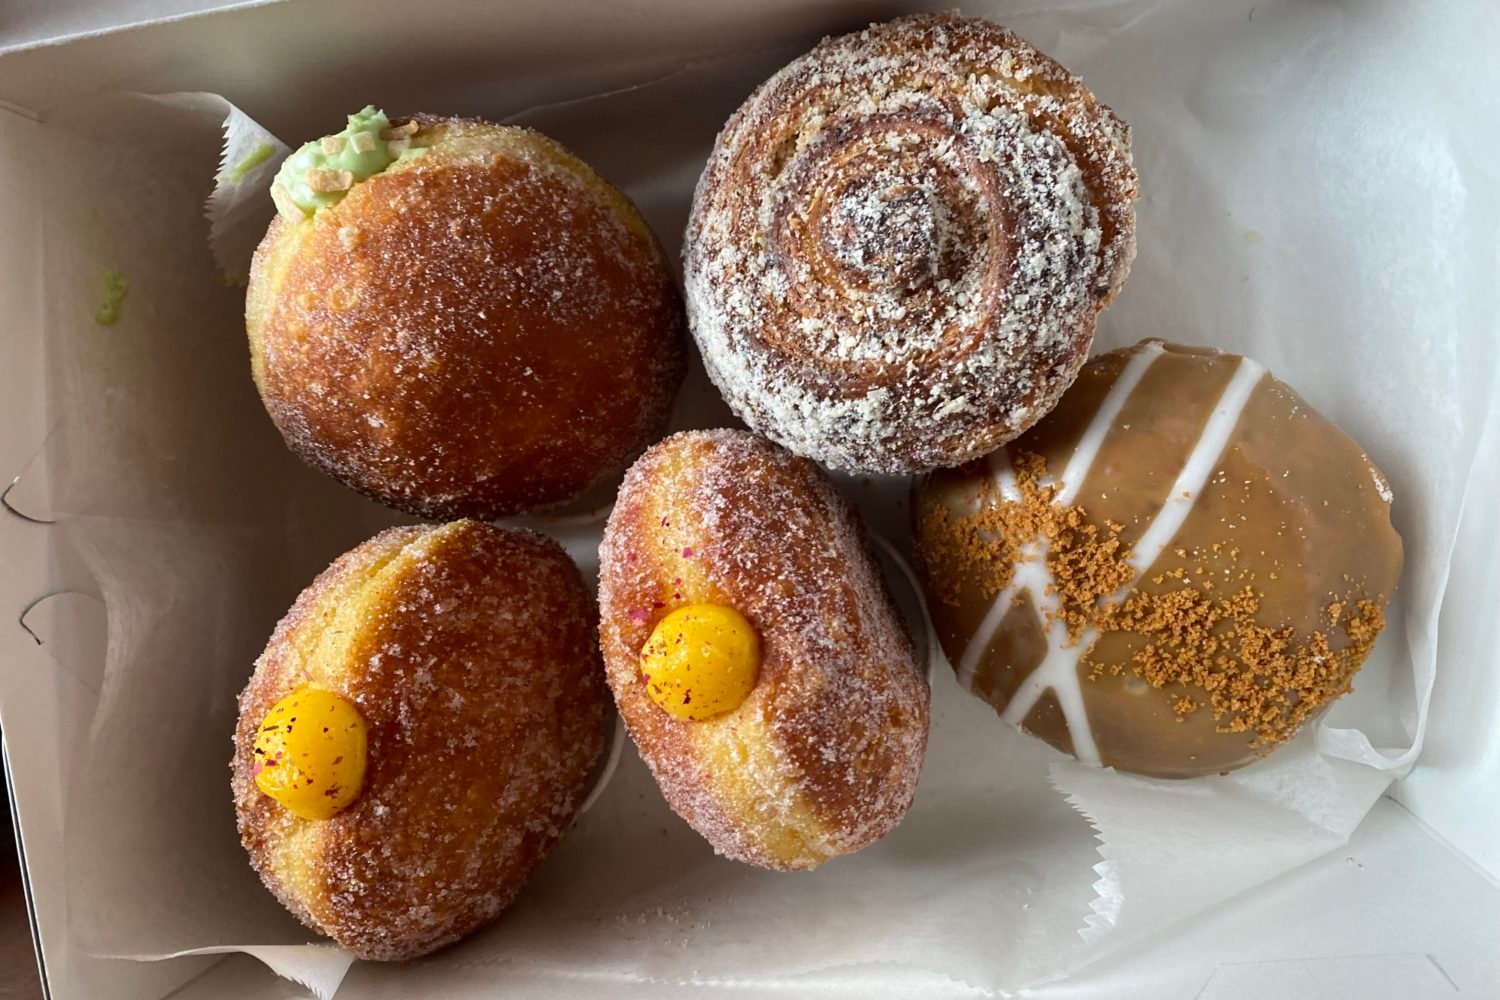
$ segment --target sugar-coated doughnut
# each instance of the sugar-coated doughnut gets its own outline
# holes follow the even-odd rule
[[[557,543],[535,534],[462,521],[439,526],[388,529],[339,558],[305,590],[276,629],[240,699],[231,781],[242,841],[266,885],[298,918],[363,958],[389,960],[417,957],[458,939],[499,915],[572,822],[603,744],[605,693],[589,594],[577,569]]]
[[[281,209],[254,257],[246,304],[252,371],[267,410],[291,448],[309,464],[383,503],[420,516],[493,518],[561,504],[615,478],[664,429],[687,362],[681,302],[662,249],[631,202],[555,141],[528,129],[463,119],[417,116],[377,130],[368,108],[342,134],[309,144],[285,164],[274,191]]]
[[[929,721],[929,688],[854,513],[815,464],[745,432],[715,431],[676,434],[650,449],[627,473],[601,545],[600,632],[608,680],[621,715],[671,807],[726,856],[772,869],[806,869],[859,849],[888,833],[910,808],[924,754]]]
[[[840,469],[905,474],[954,465],[982,456],[1027,429],[1058,400],[1087,357],[1098,313],[1124,283],[1133,254],[1135,179],[1126,124],[1093,96],[1077,77],[1012,33],[986,20],[921,13],[827,40],[780,71],[753,93],[721,132],[697,190],[683,250],[689,322],[711,377],[741,420],[792,450]]]

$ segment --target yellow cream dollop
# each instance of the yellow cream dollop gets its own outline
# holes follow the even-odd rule
[[[367,726],[352,703],[333,692],[305,687],[281,699],[269,711],[259,727],[254,744],[254,776],[258,788],[300,818],[329,819],[357,799],[363,783],[367,760]]]
[[[672,611],[658,623],[641,653],[641,673],[649,698],[674,718],[689,721],[705,721],[732,711],[747,698],[757,679],[761,658],[760,639],[748,621],[731,607],[714,604],[691,604]]]

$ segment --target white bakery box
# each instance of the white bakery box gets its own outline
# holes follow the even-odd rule
[[[811,874],[769,874],[717,858],[667,809],[628,746],[609,786],[516,905],[491,928],[431,958],[398,966],[355,964],[287,917],[253,877],[235,836],[226,771],[235,696],[277,616],[319,567],[394,517],[301,466],[281,445],[248,379],[239,289],[218,280],[203,209],[220,163],[222,100],[130,96],[217,93],[286,142],[325,133],[363,104],[518,120],[555,134],[631,195],[675,254],[691,189],[718,126],[755,84],[818,38],[922,6],[856,2],[637,0],[397,3],[378,0],[221,4],[141,1],[112,5],[22,3],[0,13],[0,418],[0,706],[7,770],[44,980],[52,998],[524,996],[962,997],[1355,998],[1500,997],[1500,482],[1500,182],[1500,19],[1487,3],[1168,2],[970,3],[1070,66],[1130,123],[1141,182],[1139,258],[1122,296],[1101,318],[1102,348],[1154,335],[1251,352],[1353,434],[1389,474],[1408,559],[1391,625],[1352,695],[1290,747],[1236,776],[1171,784],[1085,769],[1004,726],[937,668],[931,750],[915,808],[887,840]],[[900,548],[899,484],[849,481],[848,490]],[[722,422],[712,389],[696,373],[680,404],[683,423]],[[257,195],[223,237],[225,254],[241,253],[272,211]],[[565,537],[587,569],[597,525]],[[119,318],[101,324],[114,278]]]

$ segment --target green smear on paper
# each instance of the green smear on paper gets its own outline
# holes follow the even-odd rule
[[[275,145],[262,141],[251,152],[238,162],[221,174],[221,179],[230,183],[237,184],[241,183],[250,171],[271,158],[275,151]]]
[[[123,304],[129,288],[129,282],[125,275],[115,269],[111,268],[105,271],[102,283],[101,302],[95,314],[95,322],[102,326],[112,326],[117,324],[121,318]]]

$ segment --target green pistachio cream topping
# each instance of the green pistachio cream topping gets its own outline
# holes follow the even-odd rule
[[[384,170],[403,155],[411,151],[411,137],[419,130],[415,121],[393,127],[385,113],[367,105],[363,110],[349,116],[347,127],[340,132],[304,144],[283,163],[272,186],[272,196],[280,213],[293,221],[309,218],[319,210],[337,204],[353,186]]]

